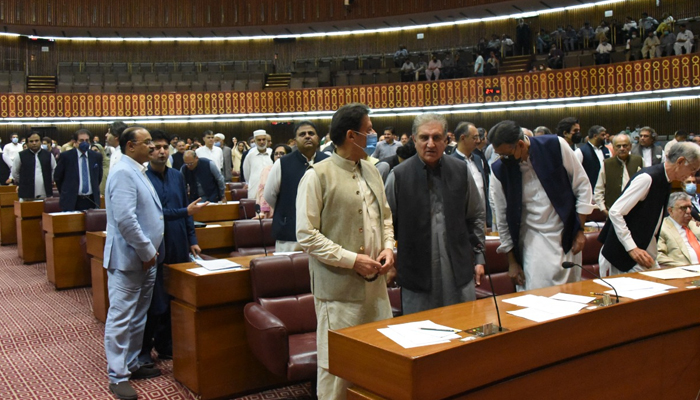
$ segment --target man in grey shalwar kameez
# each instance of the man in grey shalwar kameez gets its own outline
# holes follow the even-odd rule
[[[484,240],[485,208],[474,181],[465,163],[453,157],[443,157],[446,144],[447,123],[444,117],[434,114],[426,114],[416,117],[413,126],[413,139],[416,144],[417,154],[394,168],[388,177],[385,186],[387,197],[394,219],[395,235],[398,241],[397,278],[402,288],[402,299],[403,313],[407,314],[468,301],[475,300],[475,285],[479,285],[484,272],[484,257],[482,253]]]

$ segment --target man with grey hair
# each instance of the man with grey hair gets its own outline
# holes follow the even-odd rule
[[[684,142],[675,144],[670,150],[666,162],[645,168],[635,175],[609,211],[609,218],[599,236],[598,240],[604,243],[599,256],[600,272],[602,276],[631,272],[636,272],[659,267],[656,261],[657,253],[657,242],[656,238],[661,226],[664,214],[664,210],[669,198],[672,181],[682,181],[700,169],[700,147],[692,143]]]
[[[576,157],[583,166],[589,179],[592,188],[595,188],[599,173],[603,164],[604,160],[610,158],[610,151],[605,145],[605,139],[607,136],[606,129],[599,125],[594,125],[589,128],[588,135],[588,142],[575,150]]]
[[[415,118],[412,131],[418,157],[411,157],[393,169],[387,179],[385,187],[387,199],[392,212],[398,246],[397,279],[402,288],[402,304],[404,315],[444,306],[475,300],[475,285],[479,285],[484,272],[483,265],[484,228],[485,212],[484,203],[466,163],[454,157],[443,156],[446,145],[447,120],[442,116],[435,114],[422,114]],[[471,124],[472,133],[478,137],[477,129]]]
[[[225,182],[230,182],[232,177],[233,168],[232,157],[232,149],[226,145],[225,139],[225,135],[222,133],[218,133],[214,135],[214,146],[220,148],[222,151],[223,160],[222,173]]]
[[[629,136],[623,133],[616,135],[613,139],[613,146],[615,157],[609,158],[605,160],[597,178],[594,193],[594,199],[597,206],[607,217],[609,208],[611,207],[620,195],[632,176],[643,168],[643,161],[641,157],[630,154],[631,144]]]
[[[694,265],[700,263],[700,243],[697,238],[700,237],[700,228],[695,224],[689,224],[692,219],[691,213],[692,205],[690,196],[684,192],[674,192],[670,196],[667,208],[669,216],[664,219],[659,236],[658,247],[658,256],[657,260],[660,266],[665,267],[675,267],[689,265]]]
[[[508,254],[509,275],[519,290],[528,290],[578,281],[580,277],[580,269],[562,269],[561,264],[568,261],[580,264],[585,240],[583,229],[587,215],[593,211],[591,187],[584,170],[565,139],[554,135],[544,135],[531,138],[523,134],[519,125],[513,121],[502,121],[493,127],[489,133],[489,139],[500,159],[493,163],[490,184],[491,200],[501,242],[497,252]]]
[[[547,135],[551,135],[553,134],[550,129],[545,126],[537,126],[533,132],[535,136]]]
[[[665,153],[662,147],[654,144],[657,138],[657,134],[655,130],[648,126],[643,126],[639,132],[639,143],[633,146],[631,154],[639,156],[643,158],[645,167],[661,164],[665,161]]]

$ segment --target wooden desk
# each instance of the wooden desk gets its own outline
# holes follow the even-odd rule
[[[14,212],[14,202],[19,200],[16,191],[2,191],[0,194],[0,244],[4,245],[15,244],[17,243],[17,230]],[[16,188],[16,186],[0,186],[1,189],[12,188]]]
[[[213,257],[222,258],[226,258],[233,251],[235,244],[233,232],[233,221],[220,221],[208,223],[207,227],[195,229],[198,242],[202,252]]]
[[[226,204],[218,203],[212,203],[205,207],[196,214],[193,217],[195,221],[204,222],[226,221],[230,221],[239,219],[239,201],[227,202]]]
[[[498,296],[503,325],[511,331],[468,342],[453,340],[449,343],[408,349],[403,348],[376,330],[387,326],[385,321],[329,332],[330,372],[358,384],[348,392],[348,399],[439,399],[448,397],[462,399],[592,399],[596,398],[653,399],[695,398],[700,380],[700,289],[685,289],[691,279],[662,282],[682,288],[662,295],[635,301],[622,299],[620,304],[593,310],[584,310],[572,316],[542,323],[537,323],[507,314],[507,311],[521,308],[501,301],[523,293]],[[461,330],[497,320],[492,298],[476,301],[391,319],[392,324],[429,319]],[[590,280],[528,292],[537,295],[550,296],[559,292],[578,294],[601,291],[602,287]],[[630,274],[636,278],[654,280],[638,274]]]
[[[41,262],[46,260],[44,237],[40,224],[43,212],[44,203],[42,199],[37,201],[14,201],[14,214],[16,218],[17,244],[18,254],[25,264]]]
[[[173,333],[173,370],[175,378],[204,399],[230,398],[235,395],[283,383],[285,380],[272,374],[258,362],[249,349],[244,324],[243,308],[252,298],[249,270],[230,271],[200,276],[186,270],[195,267],[194,263],[170,265],[165,269],[167,290],[175,298],[171,303]],[[231,259],[246,266],[251,259],[260,256],[249,256]]]
[[[49,282],[53,283],[57,289],[62,289],[85,286],[89,286],[91,282],[91,276],[90,269],[82,256],[82,250],[80,244],[81,240],[85,234],[85,213],[80,212],[76,213],[43,213],[42,224],[45,232],[47,275]]]

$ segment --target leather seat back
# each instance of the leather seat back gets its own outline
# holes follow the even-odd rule
[[[269,252],[274,250],[275,241],[272,236],[272,219],[262,219],[262,230],[260,220],[255,219],[253,220],[235,220],[233,226],[234,234],[234,238],[236,246],[236,254],[240,256],[263,254],[267,248]]]
[[[255,208],[256,203],[254,199],[243,198],[239,200],[239,219],[250,219],[256,216]]]
[[[239,201],[239,200],[247,198],[248,194],[248,190],[241,188],[237,188],[239,189],[232,189],[231,192],[231,196],[233,201]]]
[[[62,211],[60,205],[60,198],[58,197],[47,197],[44,201],[44,212],[47,213],[61,212]]]
[[[507,255],[495,252],[500,245],[500,240],[486,240],[485,252],[486,266],[490,272],[493,283],[493,289],[497,295],[500,295],[515,292],[515,287],[508,274],[509,267]],[[480,284],[477,288],[477,297],[482,298],[490,295],[492,290],[487,274],[482,279]]]
[[[107,226],[106,215],[106,209],[90,209],[85,211],[85,227],[87,232],[92,232],[105,231]]]
[[[588,232],[584,233],[586,239],[586,243],[582,252],[582,266],[584,270],[581,276],[583,280],[593,279],[597,276],[586,271],[595,271],[596,275],[599,271],[599,255],[603,244],[597,240],[599,233],[600,232],[597,231],[593,232]]]

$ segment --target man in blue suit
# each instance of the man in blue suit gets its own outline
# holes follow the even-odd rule
[[[105,348],[111,392],[121,399],[136,399],[137,395],[128,379],[144,379],[159,376],[160,370],[140,365],[138,359],[142,344],[148,308],[150,304],[156,273],[156,265],[162,262],[164,255],[163,243],[164,229],[163,210],[155,189],[146,174],[146,168],[143,164],[149,160],[154,148],[150,133],[143,127],[132,127],[125,130],[120,137],[120,146],[123,156],[110,172],[106,185],[107,235],[104,252],[104,266],[107,270],[110,307],[105,325]]]
[[[88,129],[80,129],[73,134],[73,138],[79,146],[60,155],[54,174],[54,180],[60,193],[60,206],[62,211],[81,211],[89,209],[100,208],[100,185],[103,176],[102,157],[100,153],[90,150],[90,139],[92,135]]]

